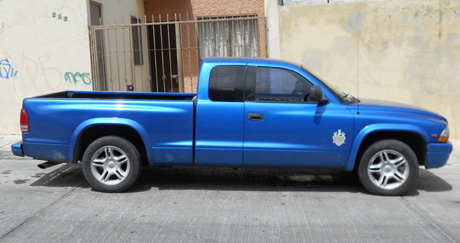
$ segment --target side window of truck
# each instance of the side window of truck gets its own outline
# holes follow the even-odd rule
[[[209,90],[209,96],[210,100],[215,101],[243,101],[244,91],[246,76],[246,66],[235,66],[228,65],[224,66],[220,66],[214,67],[211,71],[210,75]]]
[[[299,74],[290,70],[278,68],[258,67],[256,73],[254,101],[279,102],[303,102],[307,100],[312,84]]]

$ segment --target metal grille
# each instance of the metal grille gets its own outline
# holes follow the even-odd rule
[[[171,20],[168,14],[165,18],[160,15],[156,19],[153,15],[148,21],[146,16],[142,19],[131,16],[131,24],[120,24],[91,26],[91,55],[93,86],[94,90],[161,92],[196,92],[197,81],[202,58],[213,56],[255,56],[266,57],[266,26],[264,17],[248,16],[205,17],[191,20],[186,16],[177,15]]]

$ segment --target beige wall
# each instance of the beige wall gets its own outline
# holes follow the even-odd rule
[[[83,0],[75,1],[51,0],[44,1],[26,0],[5,0],[0,2],[1,13],[0,18],[0,67],[2,71],[0,79],[0,134],[20,134],[19,123],[19,116],[23,98],[54,92],[66,90],[92,90],[87,13],[87,2]],[[57,17],[51,16],[54,11]],[[68,21],[63,21],[66,16]]]
[[[357,81],[359,77],[359,97],[391,100],[421,106],[444,116],[450,121],[451,139],[460,140],[460,2],[453,0],[443,0],[403,1],[395,1],[286,6],[280,7],[280,58],[301,63],[314,73],[348,93],[357,96]]]

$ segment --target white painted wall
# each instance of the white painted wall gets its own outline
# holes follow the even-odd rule
[[[72,1],[68,0],[49,0],[45,1],[25,0],[18,1],[14,0],[2,0],[0,4],[1,13],[0,18],[0,105],[0,134],[19,134],[19,115],[23,98],[54,92],[66,90],[91,90],[91,72],[87,15],[87,4],[85,0]],[[14,75],[6,75],[8,70],[14,70]],[[57,17],[51,16],[54,11]],[[68,21],[63,21],[66,16]],[[72,74],[77,74],[74,79]]]
[[[92,80],[89,33],[89,0],[48,0],[44,1],[30,0],[0,0],[0,7],[0,64],[0,134],[19,134],[19,116],[23,98],[67,90],[92,90]],[[142,0],[104,0],[99,2],[103,5],[103,19],[108,21],[123,16],[127,24],[130,15],[137,16],[144,16],[144,5]],[[143,44],[146,51],[146,39]],[[139,68],[147,68],[147,64]],[[143,55],[146,62],[147,55]],[[149,89],[149,87],[142,87],[142,89]],[[63,21],[66,16],[68,21]],[[53,13],[57,14],[53,18]]]

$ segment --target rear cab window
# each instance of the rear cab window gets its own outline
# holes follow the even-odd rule
[[[246,66],[242,66],[240,65],[236,66],[226,65],[214,67],[211,71],[210,75],[209,88],[209,96],[210,100],[214,101],[218,101],[241,102],[244,100],[244,91],[246,79]]]

